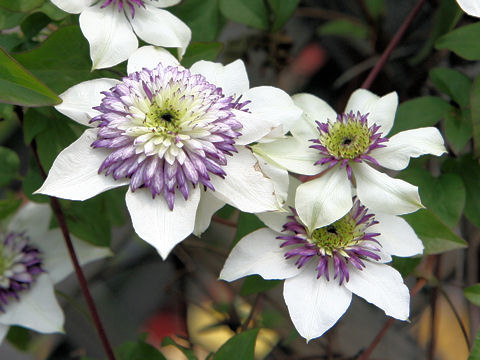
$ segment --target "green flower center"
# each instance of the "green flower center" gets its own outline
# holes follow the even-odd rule
[[[169,135],[171,136],[177,134],[181,129],[181,119],[182,117],[179,111],[170,104],[164,104],[160,105],[153,103],[150,107],[149,111],[146,115],[144,122],[145,126],[153,129],[151,130],[161,135],[167,136]]]
[[[367,124],[357,120],[356,117],[351,118],[349,115],[347,120],[343,122],[338,121],[329,124],[329,128],[328,133],[323,133],[319,139],[321,144],[326,147],[326,148],[330,154],[338,159],[354,159],[366,153],[371,143],[371,132]]]

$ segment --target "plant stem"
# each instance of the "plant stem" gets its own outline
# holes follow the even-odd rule
[[[370,72],[363,84],[360,87],[368,90],[380,71],[386,63],[392,52],[398,44],[407,29],[425,2],[425,0],[419,0],[404,21],[398,30],[381,56],[378,62]]]

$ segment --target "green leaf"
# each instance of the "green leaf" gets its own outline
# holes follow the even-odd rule
[[[1,7],[0,8],[0,30],[12,28],[20,24],[22,21],[27,15],[28,14],[17,12],[13,12],[8,10]],[[3,33],[2,36],[4,36]]]
[[[50,201],[48,196],[44,195],[38,194],[33,195],[33,192],[40,188],[44,181],[41,174],[39,169],[33,157],[30,160],[30,164],[29,169],[26,175],[22,184],[23,192],[31,201],[45,203]]]
[[[480,157],[480,75],[475,80],[472,86],[470,96],[470,110],[472,125],[473,132],[474,152],[476,158]]]
[[[56,6],[51,3],[50,1],[47,1],[42,4],[43,5],[36,10],[45,14],[51,19],[56,21],[60,21],[70,15],[69,14],[61,10]]]
[[[319,35],[333,35],[350,37],[355,38],[364,39],[368,38],[369,32],[367,27],[363,24],[359,22],[355,22],[347,19],[341,19],[337,20],[332,20],[327,22],[323,25],[319,27],[317,31]]]
[[[433,254],[442,253],[447,251],[466,247],[467,243],[459,237],[443,223],[440,220],[434,213],[426,209],[421,209],[414,213],[401,216],[413,227],[413,228],[420,239],[422,240],[425,247],[424,254]]]
[[[299,4],[300,0],[287,0],[289,1],[281,0],[268,0],[268,1],[273,12],[274,18],[271,31],[275,32],[282,28],[284,25],[290,18]]]
[[[448,143],[452,149],[456,154],[460,153],[467,143],[472,136],[473,130],[471,119],[471,114],[470,110],[459,111],[457,108],[452,107],[451,111],[445,114],[445,136]]]
[[[252,329],[236,335],[231,338],[224,344],[220,348],[214,356],[212,360],[254,360],[254,351],[256,339],[259,329]]]
[[[197,360],[197,358],[192,350],[188,348],[182,346],[176,343],[172,338],[168,337],[164,337],[162,341],[162,346],[174,346],[178,349],[186,356],[188,360]]]
[[[137,342],[127,342],[118,347],[116,351],[116,355],[118,360],[167,360],[159,350],[143,341],[139,341]]]
[[[17,326],[11,326],[8,330],[7,336],[7,340],[18,349],[23,351],[27,351],[31,338],[31,334],[29,330],[25,328]]]
[[[256,275],[252,275],[247,277],[246,278],[240,291],[240,295],[245,296],[258,293],[259,292],[263,292],[271,289],[275,287],[283,281],[281,280],[265,280],[260,276]]]
[[[223,43],[215,42],[191,42],[182,60],[182,65],[188,68],[196,62],[202,60],[214,61],[217,57],[221,51],[223,47]]]
[[[42,5],[45,0],[0,0],[0,7],[2,7],[15,12],[29,12],[34,9]]]
[[[423,258],[419,257],[411,258],[407,258],[392,256],[392,261],[390,265],[394,267],[397,271],[399,271],[403,278],[411,274],[419,264]]]
[[[225,17],[233,21],[262,30],[269,30],[269,23],[268,10],[262,0],[244,0],[240,1],[236,0],[220,0],[220,10]]]
[[[11,215],[18,209],[22,202],[22,199],[20,199],[11,197],[9,198],[0,200],[0,219],[3,219]]]
[[[258,217],[253,214],[248,213],[240,212],[238,219],[237,226],[237,231],[235,236],[233,245],[235,245],[241,238],[257,229],[265,227],[263,223]]]
[[[44,28],[49,24],[51,20],[48,16],[41,12],[37,12],[28,16],[21,24],[21,29],[23,33],[26,38],[30,39],[36,35]]]
[[[433,126],[443,118],[446,112],[450,110],[451,106],[448,102],[439,97],[429,96],[422,97],[419,97],[405,102],[399,105],[396,115],[394,125],[390,133],[392,135],[405,130],[422,127]]]
[[[480,37],[480,22],[475,22],[475,23],[458,28],[439,38],[435,43],[435,49],[447,49],[468,60],[476,60],[480,59],[480,42],[478,41]]]
[[[434,68],[429,73],[429,78],[438,89],[446,94],[458,104],[462,108],[468,108],[470,91],[472,86],[472,80],[460,71],[454,69],[444,68]]]
[[[465,296],[469,301],[477,306],[480,306],[480,283],[465,288],[464,290],[464,294]]]
[[[375,19],[379,17],[385,12],[385,1],[383,0],[365,0],[365,5],[370,15]]]
[[[13,33],[9,34],[2,34],[2,36],[0,36],[0,47],[4,49],[7,52],[11,52],[12,49],[19,45],[23,41],[17,33]]]
[[[19,156],[13,151],[7,148],[0,146],[0,186],[4,186],[7,185],[18,176],[18,172],[20,164]]]
[[[477,332],[474,343],[472,349],[472,350],[468,358],[468,360],[480,360],[480,328]]]
[[[0,47],[0,102],[25,106],[43,106],[59,104],[62,100],[39,80],[30,73],[2,49]]]

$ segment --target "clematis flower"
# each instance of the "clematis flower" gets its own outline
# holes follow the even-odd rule
[[[183,56],[191,38],[191,31],[188,26],[179,19],[163,8],[178,4],[181,0],[51,0],[56,6],[66,12],[76,14],[80,13],[79,22],[81,30],[90,45],[90,54],[93,64],[92,69],[98,69],[110,67],[126,60],[138,47],[137,36],[147,43],[159,46],[178,48],[179,57]]]
[[[295,104],[304,110],[303,118],[291,128],[292,137],[254,146],[254,151],[275,164],[295,173],[307,175],[317,175],[315,179],[306,182],[297,188],[296,201],[298,215],[311,230],[327,225],[343,216],[352,206],[352,197],[355,191],[360,201],[372,210],[397,215],[413,212],[422,206],[417,187],[399,179],[395,179],[373,168],[379,166],[393,170],[401,170],[407,166],[411,157],[417,157],[424,154],[442,155],[445,151],[443,139],[439,131],[434,126],[404,131],[389,138],[385,137],[392,128],[398,101],[394,92],[380,98],[367,90],[360,89],[353,93],[348,102],[344,113],[337,115],[333,109],[321,99],[309,94],[298,94],[293,97]],[[316,212],[311,212],[310,208],[315,208]]]
[[[354,204],[348,213],[338,220],[328,225],[310,230],[297,214],[293,207],[289,214],[271,213],[261,219],[270,227],[257,230],[243,237],[232,250],[220,274],[220,280],[233,281],[242,277],[257,274],[266,279],[285,279],[283,293],[290,317],[299,334],[308,341],[320,336],[335,324],[348,308],[354,293],[380,308],[389,316],[402,320],[407,320],[409,316],[409,292],[400,274],[386,263],[391,261],[391,255],[404,257],[422,253],[423,245],[410,226],[401,218],[394,215],[370,213],[367,208],[354,198]],[[314,207],[310,207],[312,216],[318,215]]]
[[[55,108],[79,123],[90,126],[79,139],[59,154],[38,193],[74,200],[85,200],[111,188],[128,185],[126,201],[135,231],[143,239],[155,247],[164,259],[173,247],[194,231],[197,235],[206,229],[214,212],[227,203],[245,212],[259,212],[277,210],[280,206],[275,191],[278,185],[271,180],[280,177],[278,184],[283,183],[287,173],[265,170],[247,146],[301,115],[301,111],[286,93],[276,88],[264,86],[249,89],[249,82],[243,62],[238,60],[226,66],[208,61],[197,62],[189,70],[180,66],[175,58],[163,48],[145,47],[138,50],[128,61],[129,76],[120,81],[109,79],[98,79],[81,83],[69,89],[60,96],[64,102]]]
[[[63,332],[64,315],[55,297],[54,290],[54,284],[62,280],[73,271],[69,256],[66,250],[60,229],[49,229],[51,214],[50,206],[44,204],[28,203],[13,217],[6,228],[6,233],[0,234],[0,343],[3,341],[11,324],[28,328],[41,333]],[[72,238],[73,243],[81,265],[111,255],[110,249],[96,247],[78,239]]]
[[[476,0],[457,0],[457,2],[461,9],[466,13],[471,16],[478,17],[480,17],[480,3]]]

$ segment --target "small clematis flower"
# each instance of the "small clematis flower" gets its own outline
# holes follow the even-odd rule
[[[178,48],[179,57],[183,56],[191,38],[191,31],[188,26],[179,19],[163,8],[178,4],[181,0],[51,0],[56,6],[66,12],[76,14],[80,13],[79,21],[82,32],[90,44],[90,54],[93,64],[92,69],[98,69],[111,67],[127,59],[138,47],[137,36],[147,43],[164,47]]]
[[[297,211],[304,224],[313,229],[328,225],[342,217],[352,206],[352,197],[355,192],[361,202],[371,210],[398,215],[412,212],[422,207],[417,187],[399,179],[393,178],[373,167],[382,167],[393,170],[402,170],[407,166],[411,157],[418,157],[425,154],[442,155],[445,151],[443,139],[437,128],[428,127],[404,131],[389,138],[386,137],[393,125],[398,100],[395,92],[379,97],[364,89],[359,89],[353,93],[348,102],[344,113],[338,114],[322,100],[310,94],[298,94],[293,97],[295,104],[304,110],[304,115],[291,129],[292,136],[269,143],[255,145],[254,151],[268,160],[295,173],[307,175],[316,175],[315,179],[306,182],[298,187],[296,197]],[[312,219],[310,210],[314,206],[319,215]]]
[[[155,247],[164,259],[174,246],[194,231],[197,235],[207,228],[214,212],[227,203],[246,212],[259,212],[277,210],[281,205],[276,195],[276,188],[288,186],[288,174],[271,169],[259,162],[246,145],[259,140],[292,119],[299,118],[301,111],[286,93],[276,88],[263,86],[250,89],[243,61],[236,61],[226,66],[200,60],[189,69],[182,68],[173,56],[161,48],[145,47],[140,49],[128,60],[128,76],[121,81],[101,79],[84,82],[71,88],[61,95],[64,102],[55,108],[79,123],[90,126],[79,139],[59,154],[38,193],[74,200],[84,200],[109,189],[129,184],[126,201],[135,230],[140,237]]]
[[[480,3],[476,0],[457,0],[457,2],[461,9],[466,13],[471,16],[478,17],[480,17]]]
[[[50,223],[51,211],[48,205],[42,204],[28,203],[13,217],[7,226],[4,233],[0,233],[0,343],[3,341],[11,324],[28,328],[41,333],[63,332],[64,315],[54,295],[54,284],[62,280],[73,271],[69,256],[63,243],[63,239],[60,229],[48,229]],[[78,239],[72,238],[73,243],[81,265],[111,255],[110,249],[92,246]]]
[[[407,320],[409,316],[409,292],[400,274],[386,263],[391,261],[391,255],[406,257],[422,253],[423,244],[403,218],[387,214],[373,214],[354,197],[352,209],[340,219],[328,225],[310,230],[302,221],[292,207],[289,214],[275,213],[268,214],[268,218],[261,218],[270,227],[257,230],[242,238],[232,250],[220,274],[220,279],[231,281],[250,275],[257,274],[266,279],[285,279],[283,294],[292,321],[299,334],[308,341],[320,336],[335,324],[348,308],[354,293],[380,308],[389,316],[402,320]],[[315,215],[315,208],[309,210]]]

